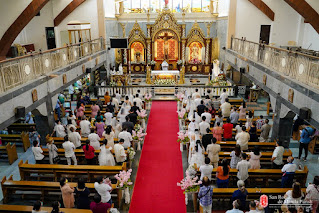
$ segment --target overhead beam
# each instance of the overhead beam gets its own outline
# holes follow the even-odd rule
[[[57,16],[54,20],[54,24],[55,28],[57,26],[70,14],[80,5],[84,2],[86,1],[84,0],[74,0],[68,4]]]
[[[319,14],[304,0],[283,0],[288,4],[296,11],[302,16],[303,16],[306,21],[312,25],[315,30],[319,33]]]
[[[250,2],[255,6],[262,12],[270,19],[273,21],[274,21],[275,13],[261,0],[247,0]]]
[[[32,19],[35,15],[39,13],[42,8],[46,5],[49,0],[33,0],[25,9],[6,31],[2,37],[0,41],[0,60],[4,60],[12,44],[16,38],[19,34],[24,28]]]

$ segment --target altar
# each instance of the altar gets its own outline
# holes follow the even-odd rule
[[[160,79],[171,79],[175,81],[176,83],[178,80],[178,78],[180,71],[176,70],[152,70],[151,73],[151,77],[153,82]]]

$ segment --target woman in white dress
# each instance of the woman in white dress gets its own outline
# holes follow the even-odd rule
[[[301,186],[299,182],[295,182],[292,187],[292,190],[288,190],[284,196],[285,200],[284,199],[284,204],[289,206],[290,205],[295,206],[295,209],[298,209],[300,206],[302,199],[304,196],[304,194],[302,190],[301,191]]]
[[[121,111],[120,109],[120,113],[118,113],[117,117],[119,121],[120,125],[122,125],[122,123],[126,121],[125,118],[127,115],[126,111],[125,113],[125,109],[122,105]]]
[[[196,143],[195,137],[196,137],[194,132],[188,132],[188,135],[190,139],[189,149],[188,160],[189,165],[191,163],[191,159],[192,155],[194,152],[195,147]]]
[[[103,135],[102,135],[108,142],[108,144],[107,145],[113,148],[111,149],[114,149],[114,136],[115,134],[113,130],[112,131],[112,126],[110,125],[108,126],[107,127],[103,133]]]
[[[49,160],[50,164],[54,164],[55,163],[54,160],[58,155],[57,150],[58,152],[58,150],[55,144],[54,143],[53,138],[49,137],[51,138],[48,138],[47,145],[47,147],[49,151]]]
[[[115,166],[115,162],[114,157],[111,151],[113,147],[107,146],[108,141],[105,139],[103,142],[103,144],[100,149],[100,153],[98,158],[99,160],[99,165],[102,166]]]
[[[203,148],[199,140],[198,141],[197,139],[195,148],[194,152],[195,151],[192,155],[190,165],[192,165],[196,164],[196,167],[199,168],[200,166],[205,164],[204,160],[204,156],[202,152]]]

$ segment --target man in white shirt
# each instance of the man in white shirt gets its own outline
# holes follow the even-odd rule
[[[119,91],[116,91],[116,95],[115,93],[116,99],[117,99],[120,104],[121,102],[121,94],[120,96]]]
[[[235,106],[233,112],[231,112],[230,117],[231,122],[234,126],[234,128],[237,123],[239,119],[239,112],[238,114],[237,109]]]
[[[263,208],[260,206],[257,207],[257,205],[255,201],[250,201],[249,208],[250,206],[250,211],[245,213],[260,213],[264,212]]]
[[[70,129],[71,133],[68,135],[69,141],[73,143],[77,149],[78,148],[81,147],[81,137],[79,133],[75,131],[75,130],[72,126]]]
[[[217,142],[216,138],[213,138],[212,140],[212,144],[210,144],[207,146],[207,150],[208,156],[210,159],[210,160],[215,168],[219,167],[218,166],[219,157],[219,153],[221,150],[221,146],[218,144],[215,143]]]
[[[110,111],[109,108],[106,108],[106,113],[104,114],[105,120],[105,124],[106,126],[111,125],[112,125],[113,115]]]
[[[43,154],[43,149],[42,151],[41,147],[39,147],[38,141],[34,140],[36,141],[33,141],[33,143],[32,152],[33,152],[36,163],[37,164],[41,164],[43,159],[44,159],[45,156]]]
[[[77,161],[74,151],[75,147],[74,144],[69,141],[68,136],[65,136],[64,138],[65,142],[62,144],[62,148],[63,147],[65,152],[65,156],[67,160],[68,165],[71,165],[71,158],[73,161],[74,165],[77,165]]]
[[[228,98],[228,94],[226,93],[226,89],[223,89],[223,91],[220,96],[220,100],[221,98],[220,102],[221,104],[225,103],[227,98]]]
[[[100,150],[100,139],[99,135],[95,133],[93,129],[92,129],[90,134],[88,136],[88,140],[90,141],[90,145],[96,150]]]
[[[195,122],[195,118],[192,118],[192,119],[188,126],[188,132],[191,133],[191,132],[195,132],[195,129],[199,129],[199,125]]]
[[[195,104],[196,109],[197,107],[198,106],[201,104],[202,99],[200,98],[195,98],[194,102]]]
[[[126,160],[126,156],[125,151],[123,146],[124,140],[125,139],[121,139],[120,138],[119,143],[118,143],[114,145],[114,152],[116,160],[116,161],[119,165],[123,165],[121,164]]]
[[[248,149],[248,143],[250,139],[250,137],[249,133],[246,132],[246,127],[244,126],[242,126],[242,132],[239,133],[235,136],[236,144],[239,144],[241,148],[242,151]]]
[[[81,136],[84,137],[88,137],[88,136],[90,133],[91,125],[89,121],[87,120],[85,116],[84,115],[84,120],[81,121],[79,125],[80,125],[81,131]]]
[[[210,164],[210,160],[207,156],[205,159],[205,164],[200,166],[199,170],[201,173],[201,175],[200,180],[202,181],[205,176],[208,177],[209,180],[211,181],[212,172],[214,167],[211,165]]]
[[[115,111],[118,112],[119,108],[119,102],[115,95],[115,93],[112,98],[112,103],[115,107]]]
[[[196,98],[200,98],[201,96],[199,93],[197,88],[196,88],[194,93],[192,95],[192,99],[195,100]]]
[[[207,127],[208,129],[210,128],[210,124],[206,122],[206,118],[204,115],[202,118],[202,122],[200,123],[199,124],[200,133],[202,136],[206,134]]]
[[[110,192],[112,191],[112,187],[108,184],[104,182],[105,179],[101,176],[99,176],[96,180],[95,184],[94,182],[94,187],[95,189],[101,197],[101,203],[112,203],[111,196]]]
[[[64,126],[62,125],[60,120],[57,120],[56,123],[55,128],[54,126],[54,132],[52,133],[53,135],[55,131],[56,134],[56,137],[62,137],[66,136],[66,134]]]
[[[228,117],[230,116],[231,106],[231,104],[227,101],[229,101],[227,97],[226,100],[220,107],[220,108],[222,111],[223,118],[224,117]]]
[[[233,204],[233,209],[226,211],[226,213],[243,213],[243,211],[239,210],[239,209],[241,205],[240,200],[238,199],[236,200],[234,200],[232,204]]]
[[[274,169],[279,169],[281,168],[283,163],[283,159],[284,147],[282,145],[281,141],[277,141],[276,143],[276,147],[273,153],[271,161],[272,161],[272,165]]]
[[[293,160],[294,160],[292,156],[290,156],[287,158],[287,162],[289,162],[283,166],[282,171],[283,173],[281,185],[282,188],[291,188],[292,186],[295,172],[297,169],[297,165],[295,164],[293,164]]]
[[[131,142],[133,139],[132,140],[132,135],[128,132],[126,127],[124,127],[122,132],[119,133],[118,138],[119,139],[124,139],[124,142],[123,147],[126,148],[130,147],[131,146]]]
[[[246,181],[248,178],[249,177],[248,170],[249,169],[251,168],[251,164],[245,159],[247,159],[247,155],[246,153],[242,153],[241,155],[241,159],[243,159],[237,164],[236,168],[238,171],[237,176],[239,180]]]
[[[212,117],[210,113],[209,114],[208,109],[206,106],[204,113],[201,114],[201,117],[205,116],[206,118],[206,122],[210,124]]]
[[[136,102],[136,106],[140,108],[138,109],[140,109],[144,108],[142,107],[143,105],[143,101],[139,98],[139,94],[136,94],[135,98],[133,99],[133,103]]]

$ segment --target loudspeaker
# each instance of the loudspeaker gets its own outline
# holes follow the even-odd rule
[[[301,108],[300,107],[299,117],[302,119],[306,120],[310,119],[311,110],[309,108],[305,107]]]
[[[21,106],[19,106],[15,108],[15,116],[18,118],[25,117],[25,113],[26,115],[25,111],[25,107]]]
[[[91,68],[86,68],[86,72],[87,74],[91,73]]]
[[[240,73],[245,73],[245,68],[243,67],[240,68]]]

